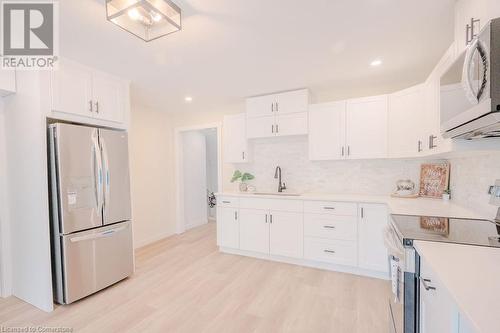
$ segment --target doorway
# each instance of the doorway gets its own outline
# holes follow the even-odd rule
[[[177,233],[181,233],[195,227],[210,223],[216,223],[215,193],[222,187],[221,174],[220,152],[221,138],[221,125],[218,123],[188,128],[180,128],[175,130],[176,150],[177,163],[176,170],[177,194]]]

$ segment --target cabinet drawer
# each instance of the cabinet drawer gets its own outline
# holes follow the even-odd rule
[[[304,232],[305,236],[341,240],[351,240],[355,241],[357,238],[357,216],[339,216],[328,214],[316,214],[306,213],[304,217]]]
[[[255,198],[240,198],[240,207],[248,209],[266,209],[279,211],[292,212],[303,212],[303,203],[301,200],[279,199]]]
[[[220,207],[227,207],[238,208],[239,204],[239,198],[235,197],[231,197],[221,196],[222,197],[217,197],[217,206]]]
[[[336,202],[322,201],[304,201],[304,211],[307,213],[315,213],[336,215],[353,216],[357,216],[357,204],[355,203]]]
[[[323,262],[353,266],[357,266],[357,245],[355,241],[328,240],[315,238],[306,237],[304,243],[304,257],[309,260],[319,261]]]

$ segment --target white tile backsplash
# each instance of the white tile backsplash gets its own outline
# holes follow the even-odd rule
[[[420,165],[429,160],[423,159],[390,159],[368,160],[320,161],[308,161],[308,142],[306,137],[277,138],[252,140],[250,144],[253,149],[253,158],[251,163],[238,165],[225,168],[226,177],[224,184],[224,190],[237,190],[237,185],[230,183],[227,179],[235,168],[254,174],[256,178],[249,183],[257,187],[257,191],[277,191],[277,181],[274,177],[275,168],[278,164],[282,169],[282,175],[289,192],[304,192],[388,195],[394,191],[397,180],[402,179],[411,179],[418,185]],[[452,197],[455,202],[476,211],[481,215],[493,216],[497,209],[489,205],[487,192],[488,186],[493,184],[495,179],[500,178],[500,152],[490,152],[486,154],[471,154],[471,156],[450,159],[451,167],[451,183]]]

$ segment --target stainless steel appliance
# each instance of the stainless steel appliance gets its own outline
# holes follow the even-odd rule
[[[51,208],[53,271],[54,279],[54,298],[58,303],[65,304],[73,302],[119,281],[131,275],[134,269],[130,200],[127,133],[123,131],[57,123],[49,126],[49,145]]]
[[[418,333],[420,317],[419,309],[420,287],[420,257],[413,247],[413,240],[419,240],[454,243],[481,246],[500,247],[500,225],[494,221],[461,219],[452,218],[396,215],[392,215],[391,224],[388,230],[393,236],[388,243],[389,252],[394,256],[395,251],[390,248],[398,248],[400,254],[395,256],[402,262],[399,266],[401,273],[400,299],[393,298],[389,301],[392,324],[392,332],[401,333]],[[429,225],[426,221],[433,221]]]
[[[471,139],[500,136],[500,17],[489,22],[485,26],[464,52],[460,54],[453,64],[442,74],[440,82],[440,120],[442,135],[447,138],[458,138]]]

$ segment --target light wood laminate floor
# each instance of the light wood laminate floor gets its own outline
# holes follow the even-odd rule
[[[171,237],[138,250],[136,254],[136,273],[131,277],[101,292],[68,306],[59,306],[51,313],[45,313],[13,297],[0,300],[0,326],[57,326],[72,327],[75,332],[306,332],[384,332],[388,332],[388,319],[387,304],[390,292],[390,282],[381,280],[219,253],[215,243],[215,225],[211,223],[189,231],[182,235]]]

